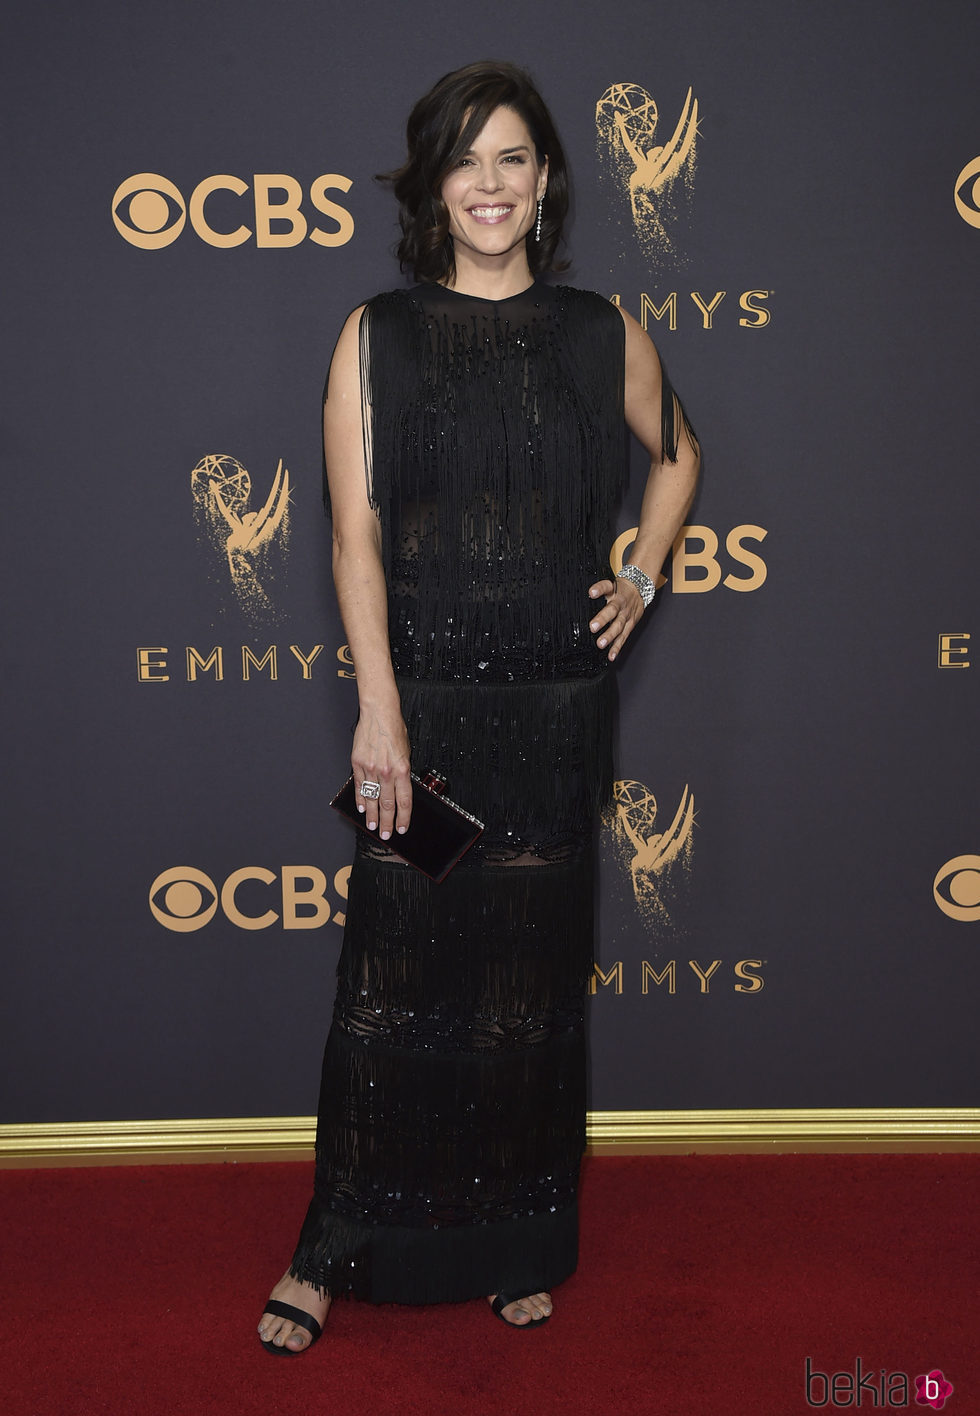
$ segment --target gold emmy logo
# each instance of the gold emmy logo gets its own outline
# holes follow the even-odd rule
[[[629,870],[636,905],[649,923],[664,923],[669,917],[666,901],[673,883],[672,878],[678,871],[689,876],[692,868],[694,811],[694,798],[686,784],[669,827],[662,832],[655,829],[658,813],[658,804],[653,794],[642,782],[621,779],[615,783],[613,808],[608,821],[619,857]]]
[[[933,887],[935,903],[949,918],[963,922],[980,921],[980,856],[969,854],[955,857],[946,862],[937,873]]]
[[[269,555],[274,543],[283,555],[288,551],[290,482],[288,473],[280,459],[270,492],[260,510],[250,510],[251,479],[247,470],[234,458],[226,454],[204,456],[191,472],[191,486],[196,520],[201,538],[208,540],[226,566],[231,588],[238,604],[253,621],[274,614],[274,605],[259,573],[268,579],[272,572]]]
[[[980,228],[980,155],[969,162],[957,176],[954,186],[954,201],[956,209],[961,218],[975,228]]]
[[[698,103],[689,87],[681,112],[669,141],[660,145],[654,141],[660,117],[655,99],[641,86],[629,83],[611,84],[596,105],[597,138],[600,155],[605,158],[608,175],[628,194],[634,230],[642,248],[650,258],[678,255],[668,227],[677,213],[678,195],[676,185],[680,180],[680,193],[687,200],[693,192],[698,126]]]

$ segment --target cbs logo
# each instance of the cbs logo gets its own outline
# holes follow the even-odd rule
[[[720,538],[709,526],[691,525],[683,527],[671,550],[670,584],[673,593],[703,593],[714,589],[720,584],[739,593],[757,590],[767,579],[767,566],[761,556],[747,547],[746,542],[762,543],[768,533],[764,528],[751,524],[742,524],[731,529],[725,539],[725,552],[729,559],[747,570],[749,574],[729,572],[725,574],[719,556]],[[610,564],[614,572],[619,571],[639,529],[634,527],[620,535],[614,543],[610,555]],[[667,583],[667,577],[661,573],[655,577],[658,589]]]
[[[119,234],[129,243],[144,250],[159,250],[175,242],[188,220],[198,236],[210,246],[227,249],[239,246],[253,238],[259,248],[295,247],[306,239],[324,247],[344,246],[354,235],[354,220],[348,211],[326,195],[331,191],[349,192],[352,180],[339,174],[324,174],[313,180],[308,197],[313,208],[332,222],[332,227],[311,226],[301,208],[304,195],[300,182],[288,174],[256,174],[252,177],[250,210],[240,211],[240,200],[250,191],[249,184],[231,173],[207,177],[196,185],[187,202],[175,184],[158,173],[138,173],[121,182],[111,201],[112,219]],[[243,215],[253,223],[249,226],[239,219]]]
[[[980,155],[969,162],[958,175],[954,184],[954,201],[956,209],[961,218],[973,227],[980,228]]]
[[[203,928],[213,919],[219,906],[227,919],[239,928],[252,931],[269,928],[281,918],[283,930],[317,929],[331,919],[332,909],[326,897],[327,876],[316,866],[283,866],[279,874],[280,889],[270,902],[267,890],[258,890],[255,886],[272,887],[278,878],[274,872],[258,865],[233,871],[219,889],[209,876],[194,867],[173,867],[158,875],[149,889],[149,906],[154,918],[164,927],[174,932],[189,933]],[[336,871],[333,882],[336,893],[346,902],[350,865]],[[346,916],[339,911],[332,914],[334,922],[343,926]],[[251,885],[249,891],[241,890],[247,881]],[[250,898],[239,900],[239,890]],[[279,912],[271,907],[272,903],[279,904]]]
[[[967,854],[955,857],[946,862],[937,873],[933,885],[934,901],[948,917],[961,922],[971,922],[980,920],[980,856]]]

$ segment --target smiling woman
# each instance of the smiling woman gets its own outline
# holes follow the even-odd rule
[[[520,210],[522,220],[501,219],[510,233],[520,232],[513,244],[516,270],[520,271],[519,242],[524,240],[524,278],[565,267],[555,257],[568,207],[568,174],[563,148],[548,110],[526,75],[512,65],[476,64],[445,76],[416,106],[407,122],[408,160],[400,169],[379,179],[391,183],[398,202],[403,238],[397,251],[403,270],[412,270],[418,279],[454,284],[456,272],[455,241],[465,237],[466,220],[453,222],[453,208],[462,197],[465,208],[465,173],[474,185],[470,189],[477,205],[494,206],[493,197]],[[524,203],[527,181],[533,184],[531,219]],[[479,176],[491,181],[490,189],[479,188]],[[495,269],[492,263],[483,263],[486,274]]]
[[[525,243],[547,189],[548,158],[539,159],[524,120],[513,109],[500,107],[493,112],[471,147],[461,156],[441,186],[441,198],[449,217],[448,232],[453,241],[458,266],[462,247],[466,254],[467,263],[501,283],[508,283],[513,265],[523,271],[527,266]]]
[[[274,1290],[258,1329],[269,1351],[293,1354],[317,1339],[331,1299],[349,1294],[375,1302],[430,1303],[484,1297],[511,1327],[539,1326],[552,1313],[551,1289],[577,1267],[577,1190],[586,1119],[585,995],[593,969],[593,825],[612,792],[613,663],[650,600],[651,586],[691,503],[699,462],[692,434],[646,334],[601,296],[537,279],[553,268],[568,200],[564,157],[549,116],[526,75],[508,65],[484,63],[448,75],[412,110],[408,161],[392,179],[401,204],[401,261],[421,283],[378,295],[349,317],[333,354],[324,409],[324,444],[334,536],[334,582],[356,672],[360,713],[350,759],[368,834],[358,833],[334,1014],[322,1066],[314,1193],[289,1270]],[[439,885],[400,863],[385,843],[412,819],[412,768],[446,773],[451,795],[486,824],[482,837]],[[627,425],[650,452],[651,468],[628,574],[609,579],[607,556],[625,478]]]

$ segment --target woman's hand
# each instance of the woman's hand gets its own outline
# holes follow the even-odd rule
[[[355,797],[359,811],[365,815],[365,823],[370,830],[377,830],[381,839],[388,840],[395,828],[400,835],[407,830],[411,818],[412,800],[409,747],[407,730],[399,712],[362,707],[354,735],[351,758],[354,778]],[[360,787],[365,780],[380,784],[380,799],[374,800],[361,798]]]
[[[592,599],[605,595],[606,603],[590,621],[590,631],[598,635],[597,644],[600,649],[608,649],[607,657],[610,662],[614,661],[643,613],[644,605],[639,590],[627,579],[618,577],[614,580],[603,580],[591,586],[588,593]]]

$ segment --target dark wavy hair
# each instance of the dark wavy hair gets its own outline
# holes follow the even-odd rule
[[[455,260],[448,213],[440,195],[443,182],[473,142],[498,107],[511,108],[523,119],[530,133],[539,163],[548,158],[548,181],[543,203],[540,241],[535,241],[533,228],[526,238],[528,264],[533,275],[567,269],[568,262],[555,261],[569,202],[569,183],[566,158],[549,112],[527,73],[508,62],[480,61],[444,75],[413,107],[407,123],[408,160],[399,168],[376,179],[391,186],[399,203],[399,220],[403,235],[395,250],[402,270],[412,270],[416,280],[443,282],[455,278]]]

